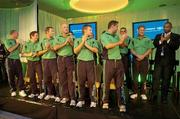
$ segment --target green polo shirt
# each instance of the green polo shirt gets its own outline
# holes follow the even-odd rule
[[[33,42],[29,40],[29,41],[26,42],[23,48],[22,52],[27,53],[32,53],[30,52],[35,53],[42,50],[41,43],[38,41],[34,43]],[[39,61],[40,59],[40,57],[36,56],[38,57],[27,57],[27,60],[34,61]]]
[[[57,53],[59,56],[72,56],[73,54],[73,50],[72,46],[68,43],[67,42],[66,46],[63,47],[58,50]],[[69,37],[66,37],[66,38],[60,35],[56,37],[57,42],[55,43],[58,44],[64,44],[62,43],[66,42],[66,39]]]
[[[46,48],[46,44],[49,43],[50,43],[50,46],[53,47],[54,47],[57,41],[53,38],[49,39],[45,38],[41,41],[41,45],[44,51]],[[44,54],[42,55],[42,59],[52,59],[56,58],[56,53],[54,51],[50,50],[48,51]]]
[[[101,37],[101,42],[103,46],[104,47],[109,44],[112,43],[120,42],[119,41],[119,36],[116,34],[113,35],[107,32],[106,32],[102,34]],[[109,49],[108,50],[108,54],[107,52],[108,56],[108,59],[121,59],[120,50],[120,46],[116,46],[116,47]]]
[[[121,47],[120,45],[120,52],[123,54],[128,54],[129,49],[128,46],[124,47]],[[129,45],[131,41],[131,38],[129,37],[124,41],[125,43],[125,44]]]
[[[129,45],[129,47],[127,48],[132,49],[138,54],[141,55],[145,53],[146,52],[148,52],[146,51],[152,48],[154,48],[153,42],[149,39],[150,38],[145,37],[141,39],[138,37],[136,38],[134,38]]]
[[[93,57],[94,53],[84,46],[83,46],[79,53],[77,55],[77,59],[79,60],[86,61],[90,61],[94,60],[94,55]],[[95,39],[90,38],[89,37],[86,41],[89,46],[98,48],[98,45]],[[82,38],[78,38],[80,39],[76,39],[74,43],[74,48],[75,48],[82,42]]]
[[[8,58],[13,59],[20,59],[20,55],[19,57],[20,51],[20,47],[17,48],[8,55]],[[6,48],[7,49],[8,49],[16,45],[16,41],[13,39],[6,39],[4,42],[4,44]]]

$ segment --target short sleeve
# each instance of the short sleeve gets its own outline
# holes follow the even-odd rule
[[[74,44],[74,48],[75,48],[79,45],[80,39],[75,39]]]
[[[97,41],[94,39],[93,42],[93,47],[99,48],[98,45]]]
[[[109,44],[109,43],[108,39],[106,35],[102,34],[101,37],[101,42],[103,46],[104,47]]]
[[[132,40],[131,36],[130,38],[129,36],[125,42],[128,46]]]
[[[22,52],[26,53],[31,51],[27,50],[29,49],[28,46],[28,44],[26,42],[22,49]]]
[[[12,47],[12,44],[11,43],[7,38],[4,43],[4,44],[7,50],[8,49],[11,47]]]
[[[134,47],[134,40],[135,39],[131,40],[129,46],[128,44],[128,49],[133,49]]]
[[[38,44],[36,50],[36,51],[40,51],[43,50],[42,47],[41,42],[38,42]]]
[[[42,49],[43,51],[45,48],[45,42],[44,41],[46,40],[42,39],[39,41]]]
[[[60,38],[59,36],[55,38],[55,45],[63,43],[62,42],[61,36]]]
[[[153,43],[149,38],[148,40],[148,48],[154,48],[155,47]]]

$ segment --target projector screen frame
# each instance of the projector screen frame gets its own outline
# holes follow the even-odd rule
[[[97,22],[83,22],[81,23],[75,23],[69,24],[69,32],[73,32],[71,31],[70,30],[70,26],[73,25],[78,25],[82,24],[86,25],[95,23],[96,25],[95,26],[95,30],[96,34],[94,38],[96,41],[98,37],[97,32]]]
[[[140,23],[138,24],[143,23],[154,22],[163,21],[167,21],[168,23],[169,19],[158,19],[156,20],[152,20],[144,21],[132,22],[132,33],[133,39],[135,34],[134,33],[134,24]],[[152,38],[151,40],[153,40]]]

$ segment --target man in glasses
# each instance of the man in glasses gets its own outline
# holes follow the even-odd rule
[[[122,46],[120,46],[120,48],[122,59],[123,64],[124,68],[124,70],[126,78],[126,85],[129,90],[129,94],[133,93],[132,92],[132,88],[131,77],[131,71],[130,73],[131,69],[131,64],[130,55],[130,51],[128,47],[131,41],[131,39],[128,35],[128,38],[127,38]],[[120,36],[124,36],[122,35],[127,34],[127,29],[125,27],[121,27],[120,30]]]

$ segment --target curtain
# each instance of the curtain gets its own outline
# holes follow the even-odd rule
[[[67,21],[66,20],[66,19],[63,18],[47,12],[45,11],[39,10],[39,14],[38,18],[39,24],[39,29],[40,37],[41,39],[45,37],[45,35],[44,31],[45,27],[51,26],[55,29],[55,33],[56,35],[60,33],[60,24]]]
[[[7,39],[9,34],[10,30],[15,30],[19,31],[19,38],[21,42],[25,41],[25,40],[29,39],[29,33],[33,30],[37,30],[37,1],[35,0],[31,5],[26,7],[20,8],[0,8],[0,39],[3,43],[3,40]]]

